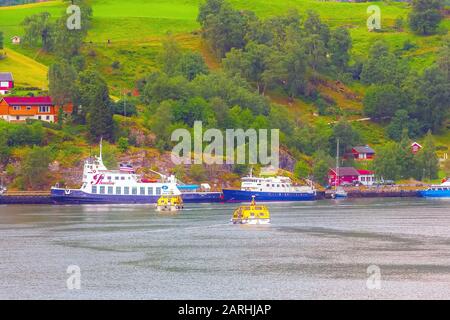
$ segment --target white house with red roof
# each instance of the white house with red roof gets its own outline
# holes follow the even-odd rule
[[[14,88],[14,82],[12,74],[9,72],[0,72],[0,94],[4,95],[6,94]]]

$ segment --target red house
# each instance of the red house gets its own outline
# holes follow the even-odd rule
[[[352,184],[356,181],[358,181],[359,174],[357,170],[355,168],[351,167],[340,167],[338,170],[338,177],[337,179],[336,168],[333,168],[329,170],[328,177],[328,183],[331,187],[336,185],[338,186],[344,183]]]
[[[372,148],[367,145],[365,146],[357,146],[352,148],[352,151],[351,151],[354,158],[354,159],[359,160],[365,160],[369,159],[370,160],[374,158],[375,152]]]
[[[422,149],[422,147],[419,143],[415,142],[414,141],[411,145],[411,150],[413,154],[415,154]]]
[[[0,94],[2,94],[3,95],[8,93],[14,86],[14,81],[11,73],[7,72],[2,72],[4,73],[0,73]]]
[[[23,122],[29,119],[34,119],[49,122],[58,122],[58,111],[60,107],[55,105],[50,97],[46,96],[40,97],[5,97],[0,100],[0,118],[9,122]],[[73,109],[72,105],[63,106],[63,111],[66,113],[72,113]]]
[[[336,174],[336,168],[330,169],[328,175],[328,184],[331,186],[346,184],[350,184],[359,183],[363,185],[372,185],[375,181],[375,175],[373,171],[365,170],[358,170],[352,167],[341,167],[338,171],[339,179],[337,179]]]

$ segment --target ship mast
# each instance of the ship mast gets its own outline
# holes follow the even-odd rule
[[[102,161],[102,138],[101,136],[100,143],[100,151],[99,160]]]
[[[336,160],[336,167],[335,184],[335,190],[337,190],[337,182],[339,179],[339,142],[340,142],[338,137],[337,139],[337,143]]]

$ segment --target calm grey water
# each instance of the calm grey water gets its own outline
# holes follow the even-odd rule
[[[414,199],[335,200],[304,203],[269,203],[273,223],[268,226],[235,226],[228,223],[235,205],[215,204],[190,205],[181,214],[169,215],[158,214],[150,206],[0,206],[0,299],[266,299],[349,299],[450,298],[450,201]],[[81,270],[81,290],[67,290],[67,267],[76,264]],[[367,268],[373,264],[380,268],[380,289],[369,289]],[[375,284],[370,277],[369,284]]]

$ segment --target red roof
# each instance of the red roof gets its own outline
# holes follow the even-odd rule
[[[374,173],[374,171],[368,170],[357,170],[360,175],[373,175]]]
[[[3,98],[6,103],[11,106],[21,106],[32,105],[49,106],[53,105],[53,103],[51,97],[47,96],[42,96],[44,97],[5,97]]]

